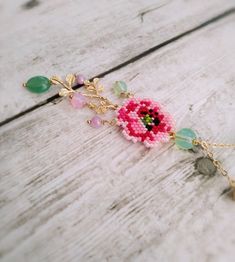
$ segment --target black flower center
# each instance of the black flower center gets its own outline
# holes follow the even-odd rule
[[[154,126],[158,126],[160,123],[160,121],[158,117],[158,113],[157,112],[153,112],[153,110],[151,109],[147,111],[141,111],[141,115],[142,113],[143,117],[141,117],[141,119],[148,131],[151,131],[152,130]]]

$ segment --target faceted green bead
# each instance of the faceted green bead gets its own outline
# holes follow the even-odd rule
[[[175,144],[176,144],[178,148],[188,150],[188,149],[192,149],[194,147],[193,142],[194,139],[196,139],[196,135],[194,131],[188,128],[184,128],[175,133]]]
[[[51,85],[51,81],[47,78],[43,76],[37,76],[30,78],[25,85],[28,90],[34,93],[42,93],[48,90],[49,89]]]
[[[121,94],[127,92],[127,86],[125,82],[123,81],[117,81],[113,84],[113,88],[115,95],[119,97]]]

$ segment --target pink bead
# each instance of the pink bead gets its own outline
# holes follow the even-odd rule
[[[95,116],[91,119],[90,124],[93,128],[97,128],[101,127],[102,123],[102,120],[99,116]]]
[[[84,84],[85,78],[83,75],[79,74],[77,75],[76,76],[76,80],[77,84],[81,85]]]
[[[86,96],[85,98],[82,94],[78,93],[75,93],[71,99],[71,103],[74,108],[79,109],[83,108],[86,104]]]

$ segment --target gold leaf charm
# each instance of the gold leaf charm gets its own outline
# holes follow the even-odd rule
[[[71,94],[71,93],[68,89],[64,88],[62,88],[59,92],[59,96],[64,97],[65,97]]]
[[[65,81],[63,81],[60,77],[54,76],[50,79],[51,83],[57,85],[61,85],[62,87],[63,88],[59,91],[59,95],[63,97],[69,96],[75,92],[72,87],[76,80],[75,75],[71,74],[68,74]]]
[[[61,84],[63,81],[61,78],[56,76],[52,76],[50,80],[52,83],[52,84],[57,85]]]
[[[94,78],[93,81],[85,80],[84,83],[87,92],[85,93],[80,93],[83,97],[91,99],[90,100],[90,102],[85,104],[89,107],[89,108],[93,110],[98,114],[103,114],[107,112],[109,110],[116,110],[118,107],[118,105],[113,103],[105,97],[101,96],[100,94],[103,90],[104,89],[103,85],[100,84],[99,79],[100,78]],[[53,76],[50,80],[52,84],[59,85],[63,86],[59,92],[59,96],[63,97],[67,97],[68,96],[72,99],[73,99],[73,95],[75,92],[75,90],[73,90],[73,86],[76,80],[76,76],[73,74],[68,74],[64,80],[57,76]]]
[[[99,93],[100,93],[104,90],[103,86],[99,83],[99,78],[94,78],[93,81],[89,81],[89,80],[84,81],[85,86],[86,90],[94,94],[99,95]]]
[[[72,87],[74,84],[76,79],[74,74],[68,74],[66,77],[66,81],[68,84],[68,86],[72,88]]]

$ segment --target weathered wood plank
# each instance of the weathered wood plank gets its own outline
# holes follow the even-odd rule
[[[20,85],[31,76],[41,74],[49,77],[55,74],[63,75],[70,72],[83,72],[89,77],[99,74],[139,54],[144,51],[188,30],[234,6],[234,0],[226,1],[217,0],[211,1],[196,0],[186,1],[161,1],[154,0],[128,1],[124,0],[114,1],[107,0],[93,1],[71,1],[57,0],[51,1],[18,0],[13,2],[9,1],[1,1],[1,15],[0,19],[1,31],[0,40],[1,44],[0,55],[1,59],[0,72],[1,77],[0,86],[0,122],[5,120],[44,101],[58,91],[54,89],[44,95],[36,96],[25,91]]]
[[[91,115],[90,110],[74,111],[66,101],[57,100],[57,104],[49,104],[2,127],[0,135],[1,183],[0,187],[1,205],[1,236],[0,247],[3,262],[16,261],[22,262],[53,261],[193,261],[203,261],[233,261],[235,255],[234,242],[234,226],[235,205],[224,192],[227,183],[218,175],[211,177],[200,175],[194,168],[195,160],[202,154],[182,152],[169,145],[147,151],[142,145],[129,143],[120,134],[117,128],[92,129],[84,123]],[[116,79],[125,79],[131,89],[139,96],[149,96],[166,104],[169,111],[174,114],[178,127],[193,127],[205,138],[227,142],[234,142],[235,80],[234,58],[235,48],[235,22],[234,15],[218,23],[209,26],[118,71],[105,77],[102,82],[109,86]],[[230,173],[234,173],[233,157],[230,150],[226,151],[218,151],[219,158],[223,160]],[[112,97],[111,90],[106,91]]]

